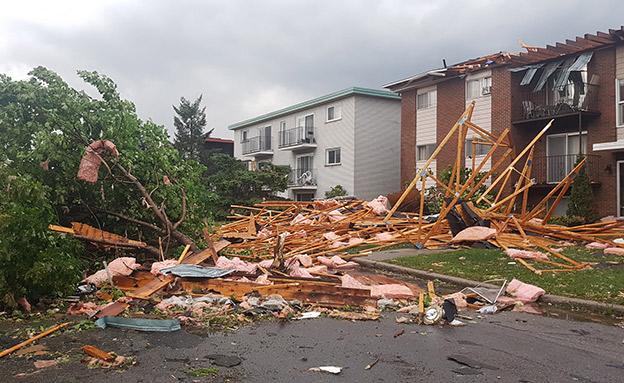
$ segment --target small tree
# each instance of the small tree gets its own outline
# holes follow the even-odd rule
[[[55,222],[54,212],[48,201],[47,188],[27,174],[18,174],[0,162],[0,297],[0,309],[14,307],[17,298],[24,298],[33,303],[41,296],[61,296],[72,292],[75,285],[81,278],[84,263],[75,256],[81,252],[82,245],[71,237],[65,238],[49,231],[48,225]]]
[[[330,190],[325,192],[325,198],[333,198],[342,196],[346,196],[348,194],[346,190],[340,185],[338,184],[330,189]]]
[[[588,223],[592,223],[598,220],[598,214],[593,208],[593,193],[590,179],[586,171],[586,164],[583,165],[575,179],[573,180],[566,215],[570,222],[576,222],[579,224],[583,222]],[[580,155],[575,164],[578,165],[583,158]]]
[[[200,108],[200,104],[203,99],[201,94],[193,103],[181,96],[179,107],[173,106],[174,110],[178,116],[174,116],[174,125],[176,129],[174,140],[174,145],[185,160],[194,160],[199,161],[205,139],[212,133],[213,129],[204,134],[206,119],[205,107]]]

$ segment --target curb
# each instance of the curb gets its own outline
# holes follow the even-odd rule
[[[457,277],[415,269],[400,266],[378,261],[363,259],[351,259],[363,267],[405,274],[423,279],[431,280],[436,279],[444,282],[463,287],[471,287],[480,286],[490,288],[499,288],[500,286],[485,284],[475,281]],[[561,305],[566,305],[577,308],[582,308],[590,311],[602,313],[609,311],[615,314],[624,315],[624,305],[618,305],[574,298],[549,294],[545,294],[539,298],[539,302],[543,303]]]

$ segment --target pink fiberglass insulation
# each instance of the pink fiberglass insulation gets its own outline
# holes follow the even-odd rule
[[[315,266],[307,268],[306,269],[307,271],[311,273],[327,273],[328,271],[328,270],[327,266],[323,265],[317,265],[319,266]]]
[[[624,255],[624,250],[623,248],[615,247],[610,247],[603,250],[604,254],[619,255]]]
[[[257,265],[252,263],[248,263],[243,261],[237,257],[232,258],[234,259],[229,259],[223,256],[219,256],[215,266],[218,268],[226,270],[234,270],[241,271],[246,273],[251,274],[255,273],[257,269]]]
[[[328,240],[333,241],[334,241],[341,237],[339,236],[333,232],[327,232],[323,234],[323,237]]]
[[[111,141],[105,140],[99,140],[90,144],[86,149],[86,154],[82,157],[80,165],[79,164],[78,178],[86,182],[93,183],[97,182],[99,168],[101,164],[101,160],[100,156],[105,150],[109,150],[115,158],[119,156],[119,154],[115,146]]]
[[[376,198],[369,202],[368,202],[367,206],[373,210],[377,215],[387,214],[389,211],[387,207],[388,205],[388,199],[384,196],[380,196]]]
[[[121,257],[114,260],[107,265],[111,278],[118,275],[129,275],[136,269],[141,265],[136,263],[136,259],[132,257]],[[97,287],[109,280],[105,269],[103,269],[86,278],[83,282],[94,283]]]
[[[338,256],[334,256],[330,258],[320,256],[316,258],[320,263],[328,267],[328,268],[344,270],[347,269],[351,269],[359,267],[359,264],[351,261],[347,262]]]
[[[506,250],[506,254],[512,258],[536,259],[544,260],[548,260],[548,256],[545,254],[537,251],[533,251],[517,249],[510,248]]]
[[[358,281],[349,274],[346,274],[341,277],[342,287],[371,290],[371,297],[378,299],[386,297],[390,299],[394,298],[403,299],[415,297],[413,293],[407,286],[396,284],[391,284],[367,286]]]
[[[312,220],[308,219],[304,216],[302,214],[298,214],[291,222],[290,225],[303,224],[311,224],[312,222]]]
[[[589,249],[606,249],[608,246],[608,244],[597,242],[592,242],[588,244],[585,247]]]
[[[318,278],[309,273],[306,269],[299,267],[299,263],[295,263],[290,269],[290,276],[294,277],[307,278]]]
[[[167,267],[170,267],[178,265],[178,261],[174,259],[169,259],[167,260],[158,262],[154,262],[151,267],[151,274],[155,275],[161,274],[160,270]]]
[[[545,290],[536,286],[529,284],[524,283],[514,278],[507,287],[506,292],[516,297],[517,300],[524,303],[535,302],[540,296],[546,294]]]
[[[378,233],[375,235],[375,239],[378,241],[394,241],[395,239],[392,234],[391,234],[388,232],[381,232],[383,233]]]
[[[486,240],[496,237],[496,229],[489,228],[481,226],[473,226],[465,229],[461,231],[455,236],[451,239],[450,243],[457,243],[466,241],[469,242],[479,241]]]
[[[328,217],[331,223],[337,222],[345,218],[345,216],[341,214],[338,210],[334,210],[328,213]]]
[[[365,241],[361,238],[350,238],[348,242],[348,245],[351,246],[357,245]]]

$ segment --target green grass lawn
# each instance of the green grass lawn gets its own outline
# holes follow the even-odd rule
[[[562,254],[578,262],[588,262],[592,264],[592,269],[568,272],[536,274],[498,249],[465,249],[433,254],[422,254],[417,256],[394,259],[389,262],[397,265],[480,281],[501,278],[516,278],[523,282],[533,284],[542,288],[548,293],[553,294],[593,300],[607,303],[624,305],[624,258],[617,256],[606,256],[599,250],[592,250],[581,247],[571,247],[565,249]],[[608,267],[601,267],[597,264],[615,262],[619,265]],[[540,264],[535,267],[544,269],[546,265]],[[551,260],[556,257],[550,255]],[[508,264],[515,261],[517,264]],[[534,264],[530,259],[529,264]]]

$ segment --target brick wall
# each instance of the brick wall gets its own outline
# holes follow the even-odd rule
[[[449,131],[458,120],[465,110],[465,83],[463,79],[457,78],[437,84],[437,139],[438,145],[445,138]],[[442,150],[437,154],[437,176],[450,165],[454,164],[457,152],[457,134],[455,134]]]
[[[411,182],[414,176],[415,167],[416,133],[416,90],[410,90],[401,94],[401,181],[401,189],[405,189],[407,183]]]
[[[601,115],[595,118],[588,119],[587,124],[583,124],[588,132],[588,148],[591,154],[592,145],[595,143],[616,141],[615,90],[615,47],[595,51],[591,61],[588,65],[588,80],[595,74],[600,76],[598,92],[598,97]],[[596,204],[600,215],[617,214],[616,158],[614,152],[593,152],[601,156],[599,169],[601,186],[594,189],[594,200],[601,202]],[[608,174],[604,171],[605,167],[610,164],[613,173]]]

